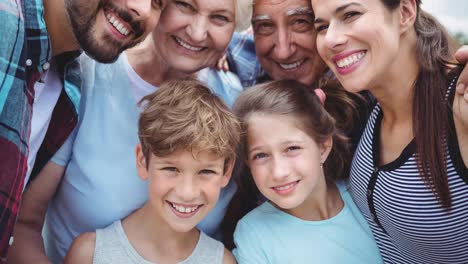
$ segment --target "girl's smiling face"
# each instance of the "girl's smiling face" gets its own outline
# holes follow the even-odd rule
[[[317,144],[314,139],[300,128],[300,122],[294,117],[284,115],[255,113],[248,118],[247,141],[247,161],[254,179],[255,183],[262,194],[277,206],[286,212],[296,216],[295,212],[300,211],[307,201],[315,199],[326,191],[326,180],[321,165],[326,159],[331,148],[331,137],[325,144]]]

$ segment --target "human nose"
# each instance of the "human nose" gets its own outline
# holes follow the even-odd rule
[[[127,7],[133,15],[134,16],[140,19],[146,19],[150,17],[152,6],[152,0],[127,0]]]
[[[292,37],[292,33],[287,30],[281,30],[281,28],[278,32],[274,49],[276,59],[282,60],[286,60],[287,59],[295,52],[296,48],[296,46],[294,42]]]
[[[187,28],[187,33],[194,42],[201,42],[207,38],[208,30],[208,22],[206,18],[204,16],[196,15],[193,20],[193,22],[188,25]]]
[[[192,176],[188,175],[184,175],[178,183],[176,187],[177,193],[180,199],[184,202],[189,202],[195,200],[195,199],[198,195],[199,191],[195,181]]]
[[[324,41],[325,46],[330,49],[334,50],[337,49],[347,42],[346,41],[346,36],[343,31],[343,29],[339,26],[334,24],[330,24],[325,34]]]
[[[273,158],[273,169],[272,173],[273,179],[279,181],[283,179],[288,177],[290,173],[290,169],[286,157],[280,155]]]

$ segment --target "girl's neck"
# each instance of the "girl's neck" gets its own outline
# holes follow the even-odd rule
[[[178,232],[169,227],[165,221],[156,213],[147,202],[144,206],[122,220],[122,225],[126,235],[133,246],[142,257],[150,261],[157,263],[177,263],[182,261],[191,255],[195,248],[199,240],[200,232],[195,228],[187,232]]]
[[[337,215],[344,207],[344,203],[342,199],[337,186],[333,183],[326,183],[326,186],[320,190],[317,190],[306,199],[300,206],[293,209],[287,210],[282,210],[294,216],[303,220],[310,221],[320,221],[324,220],[329,219]]]
[[[132,48],[125,51],[130,65],[141,78],[147,82],[155,86],[160,86],[165,80],[183,78],[190,75],[177,70],[169,66],[159,54],[159,52],[155,46],[151,33],[143,42]]]

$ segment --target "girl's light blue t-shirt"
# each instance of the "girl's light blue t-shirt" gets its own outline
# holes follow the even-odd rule
[[[234,239],[236,247],[233,252],[239,264],[254,263],[260,263],[265,264],[269,263],[320,264],[380,264],[382,260],[375,241],[367,224],[351,197],[344,183],[338,183],[338,187],[345,206],[335,217],[321,221],[306,221],[293,216],[278,209],[269,202],[265,202],[241,219],[237,225],[234,235]]]

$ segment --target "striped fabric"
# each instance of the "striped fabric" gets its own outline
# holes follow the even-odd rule
[[[378,167],[374,153],[378,153],[379,141],[378,137],[381,120],[383,115],[380,107],[377,103],[371,115],[354,157],[351,174],[352,196],[367,220],[373,232],[385,263],[451,263],[468,263],[468,171],[461,158],[456,136],[449,136],[448,180],[453,202],[451,211],[447,212],[442,208],[432,192],[421,179],[415,161],[415,145],[414,140],[404,149],[400,157],[391,163]],[[452,78],[447,94],[448,101],[452,102],[457,78]],[[451,119],[452,128],[455,125]]]
[[[0,34],[1,38],[0,47],[0,257],[5,258],[8,246],[12,240],[11,236],[18,211],[27,167],[28,145],[31,121],[32,107],[34,96],[34,83],[39,80],[42,72],[51,58],[51,52],[48,35],[43,17],[43,9],[42,0],[0,0]],[[36,173],[63,143],[76,124],[76,104],[79,99],[79,89],[78,66],[74,60],[76,53],[60,56],[56,61],[62,61],[62,74],[66,84],[52,117],[51,124],[43,144],[37,156],[37,166]],[[65,62],[65,58],[71,58],[72,63]]]

